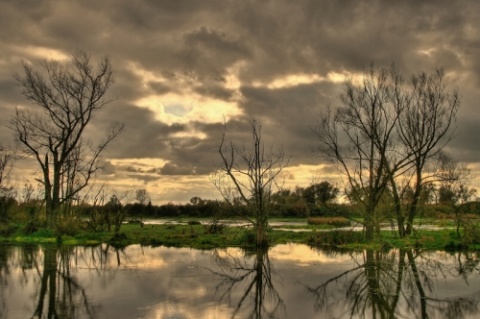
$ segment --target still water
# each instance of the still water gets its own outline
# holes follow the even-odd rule
[[[317,250],[304,245],[287,244],[264,250],[247,251],[235,248],[211,250],[198,250],[185,248],[145,247],[134,245],[119,249],[106,245],[90,247],[22,246],[0,246],[0,318],[141,318],[145,319],[230,318],[480,318],[480,257],[478,253],[421,252],[410,250],[348,252]]]

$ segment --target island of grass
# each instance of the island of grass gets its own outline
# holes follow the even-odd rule
[[[7,228],[4,224],[1,229],[0,242],[12,244],[35,243],[47,244],[52,243],[60,243],[64,245],[95,245],[106,243],[120,247],[135,244],[154,246],[188,247],[202,249],[207,249],[223,247],[249,247],[255,245],[255,233],[248,224],[237,221],[224,221],[189,218],[191,219],[159,220],[150,224],[143,224],[133,221],[128,222],[122,225],[120,231],[108,230],[91,231],[84,227],[77,221],[77,227],[67,227],[70,231],[63,230],[61,234],[57,231],[45,228],[29,230],[27,224],[10,224]],[[271,219],[268,234],[268,242],[270,246],[288,243],[298,243],[318,247],[325,246],[355,250],[370,249],[409,248],[432,250],[480,250],[480,238],[477,221],[469,224],[474,226],[467,228],[463,227],[458,234],[455,228],[455,222],[451,220],[426,220],[416,221],[419,226],[425,225],[429,227],[419,227],[409,238],[399,238],[394,229],[382,228],[374,241],[366,241],[361,226],[352,224],[350,220],[338,217],[332,218],[317,218],[311,219]]]

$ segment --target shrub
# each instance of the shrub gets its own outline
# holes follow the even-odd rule
[[[57,222],[55,230],[57,234],[58,235],[63,236],[61,235],[73,236],[79,233],[82,228],[81,222],[76,218],[65,218],[63,219],[62,219]]]
[[[245,230],[241,232],[238,238],[238,244],[241,246],[254,246],[256,243],[256,235],[254,231],[250,230]]]
[[[475,244],[480,244],[480,225],[476,223],[472,223],[468,222],[469,223],[464,223],[464,231],[462,239],[462,244],[466,245]]]
[[[205,226],[205,233],[208,234],[219,234],[223,233],[223,230],[225,226],[225,224],[220,223],[218,219],[214,219],[210,224]]]
[[[365,237],[363,232],[355,231],[328,231],[324,232],[320,232],[313,234],[309,240],[310,245],[332,245],[334,246],[364,242]]]
[[[480,202],[476,201],[470,201],[472,202],[467,202],[460,205],[459,206],[458,208],[461,213],[467,213],[479,215],[480,213]]]
[[[351,221],[347,219],[342,217],[310,217],[308,218],[307,219],[307,223],[310,225],[325,225],[337,227],[347,227],[351,225]]]

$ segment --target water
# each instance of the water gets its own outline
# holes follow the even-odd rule
[[[304,245],[278,245],[267,251],[261,249],[250,251],[234,248],[211,250],[198,250],[185,248],[145,247],[134,245],[119,250],[107,245],[87,247],[0,246],[0,318],[141,318],[145,319],[228,318],[478,318],[480,314],[480,256],[476,253],[421,252],[409,250],[346,252],[317,250]]]

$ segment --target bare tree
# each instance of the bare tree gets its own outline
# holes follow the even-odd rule
[[[218,146],[218,150],[221,160],[221,166],[216,172],[212,178],[215,185],[227,202],[239,201],[247,207],[248,213],[254,216],[244,216],[253,226],[256,231],[256,244],[259,246],[267,244],[267,231],[269,214],[273,203],[271,197],[272,193],[278,188],[275,182],[284,168],[288,165],[289,159],[285,158],[283,150],[276,154],[273,151],[267,152],[262,139],[261,130],[261,125],[254,120],[256,119],[251,119],[250,123],[252,132],[251,143],[249,146],[244,145],[240,147],[231,142],[226,144],[225,139],[226,131],[223,132],[220,145]]]
[[[9,176],[11,169],[12,165],[12,152],[8,149],[0,145],[0,219],[4,219],[7,218],[7,213],[9,209],[14,202],[15,192],[13,187],[7,187],[5,183]]]
[[[146,190],[147,189],[137,189],[135,193],[135,198],[140,206],[141,206],[140,219],[140,224],[143,229],[144,223],[144,216],[145,210],[148,204],[151,200],[150,196]]]
[[[464,236],[467,237],[474,235],[479,236],[478,231],[478,227],[473,227],[472,223],[463,218],[463,212],[459,205],[465,203],[476,194],[476,189],[468,187],[466,182],[471,171],[463,164],[440,152],[438,159],[440,169],[437,175],[438,184],[438,203],[451,207],[455,215],[456,229],[457,238],[461,238],[460,228],[463,224],[464,232]]]
[[[61,206],[75,197],[80,191],[86,187],[90,179],[100,167],[99,162],[99,156],[106,147],[123,130],[123,125],[113,125],[103,141],[94,146],[90,141],[86,141],[83,137],[85,131],[95,113],[112,100],[105,98],[107,92],[114,80],[111,64],[108,57],[102,58],[96,67],[92,66],[91,57],[83,51],[72,53],[70,64],[61,64],[56,61],[43,61],[41,66],[42,72],[35,71],[28,63],[24,62],[22,75],[17,75],[16,79],[23,89],[23,94],[27,100],[32,101],[38,108],[34,111],[17,109],[15,114],[10,122],[10,127],[18,139],[23,144],[26,154],[35,158],[41,169],[43,176],[42,180],[45,191],[45,201],[48,225],[54,225]]]
[[[403,237],[411,234],[414,220],[424,184],[431,182],[436,173],[431,171],[426,174],[428,165],[453,137],[452,128],[459,105],[458,90],[448,90],[442,70],[438,70],[430,76],[424,73],[413,75],[410,81],[405,81],[394,66],[390,71],[372,68],[364,76],[362,84],[347,83],[345,92],[340,98],[342,104],[333,115],[330,111],[323,118],[317,133],[322,143],[321,150],[328,155],[345,175],[349,183],[350,193],[356,195],[355,201],[362,204],[364,211],[364,219],[367,240],[373,239],[373,232],[377,227],[380,220],[377,208],[386,191],[390,191],[394,203],[399,235]],[[408,201],[404,200],[407,190],[414,190]]]
[[[390,72],[384,69],[377,70],[372,67],[369,72],[365,73],[361,84],[357,85],[352,82],[347,83],[345,91],[340,97],[341,105],[334,113],[328,111],[322,119],[320,126],[316,131],[321,143],[320,150],[331,158],[341,172],[345,174],[351,193],[356,195],[354,200],[362,205],[364,212],[364,222],[366,237],[369,240],[373,239],[375,230],[380,222],[377,213],[377,207],[389,182],[388,165],[394,155],[392,140],[398,117],[398,113],[394,106],[392,98],[392,92],[400,83],[395,69]]]
[[[397,132],[401,142],[403,153],[407,162],[411,164],[409,183],[404,185],[412,186],[413,195],[403,210],[397,202],[397,218],[399,234],[402,237],[410,235],[413,229],[413,222],[417,213],[417,209],[425,183],[432,182],[432,178],[436,179],[437,174],[433,172],[427,172],[428,163],[433,161],[446,145],[453,137],[454,132],[453,128],[456,118],[456,114],[460,106],[459,94],[457,89],[450,90],[444,80],[444,73],[442,69],[438,69],[434,73],[429,75],[423,72],[412,76],[411,81],[402,89],[402,93],[396,92],[396,99],[401,94],[408,97],[396,104],[400,115],[397,125]],[[392,178],[391,183],[394,193],[404,193],[396,180]],[[394,197],[398,201],[400,197]]]
[[[6,178],[8,178],[10,171],[10,166],[12,159],[12,155],[10,151],[6,148],[4,146],[0,145],[0,187],[4,187],[4,183]]]

